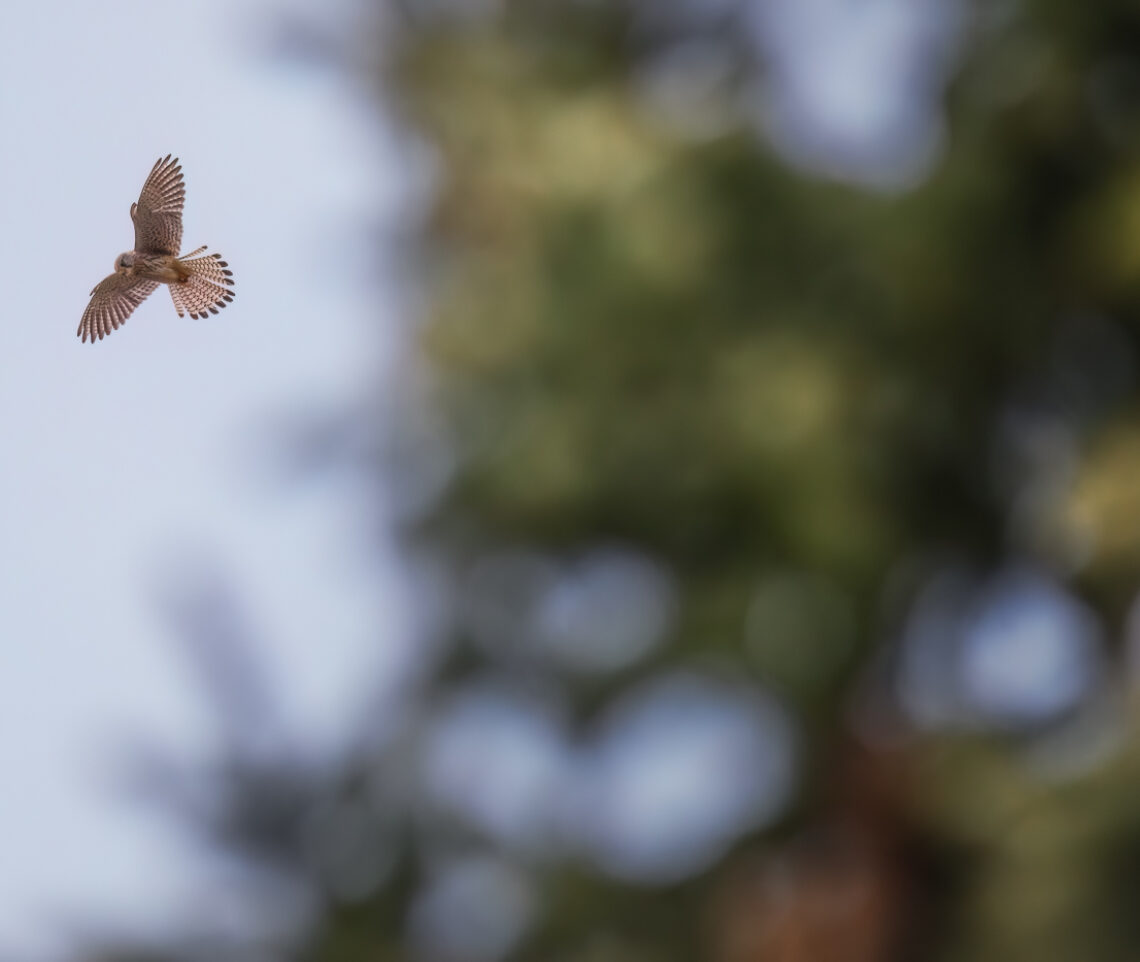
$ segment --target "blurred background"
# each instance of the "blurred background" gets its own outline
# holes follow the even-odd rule
[[[397,962],[917,962],[921,960],[1131,960],[1140,955],[1140,725],[1135,694],[1140,661],[1140,10],[1119,0],[383,0],[208,0],[185,6],[53,1],[0,12],[0,95],[6,348],[0,352],[0,534],[0,958],[84,962]],[[218,318],[180,321],[160,290],[109,340],[90,346],[72,339],[90,289],[130,244],[128,210],[154,160],[171,151],[186,168],[186,245],[220,249],[236,272],[237,301]]]

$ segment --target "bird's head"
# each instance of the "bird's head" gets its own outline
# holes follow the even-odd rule
[[[133,252],[126,252],[119,255],[115,263],[115,270],[120,273],[128,272],[135,265],[135,256]]]

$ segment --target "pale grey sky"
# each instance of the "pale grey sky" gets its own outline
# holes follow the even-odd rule
[[[284,0],[199,0],[191,5],[122,0],[48,0],[6,5],[0,15],[0,191],[4,345],[0,353],[0,545],[0,947],[22,957],[58,946],[67,914],[144,919],[184,911],[199,889],[176,831],[124,804],[112,785],[122,734],[142,731],[189,757],[208,755],[214,734],[155,596],[180,552],[219,565],[251,607],[266,661],[285,694],[301,739],[331,740],[367,687],[366,659],[374,659],[397,602],[377,595],[377,566],[365,558],[354,495],[330,482],[290,492],[256,470],[267,431],[287,415],[357,402],[391,347],[385,298],[365,273],[372,252],[354,254],[395,198],[389,145],[349,78],[275,60],[267,51],[275,17],[293,8],[343,34],[355,4],[300,5]],[[108,341],[84,346],[74,335],[89,292],[133,241],[128,210],[153,162],[168,151],[182,158],[187,184],[185,246],[207,244],[225,254],[236,274],[237,301],[210,320],[179,319],[161,288]]]

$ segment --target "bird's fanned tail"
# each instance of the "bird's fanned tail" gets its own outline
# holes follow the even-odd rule
[[[207,249],[203,247],[179,258],[178,262],[181,267],[189,271],[189,276],[185,281],[169,283],[169,288],[175,308],[179,316],[187,314],[196,319],[216,313],[234,298],[232,273],[219,253],[199,255]]]

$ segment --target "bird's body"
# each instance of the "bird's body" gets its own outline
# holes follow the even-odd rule
[[[219,254],[205,254],[205,246],[179,257],[182,229],[181,217],[185,191],[179,162],[168,155],[155,164],[144,185],[138,202],[131,205],[130,212],[135,228],[135,249],[119,255],[115,263],[115,271],[93,289],[92,298],[82,317],[78,333],[83,341],[101,339],[124,323],[136,307],[161,283],[168,284],[178,316],[188,313],[194,318],[215,314],[233,300],[232,273]]]
[[[134,277],[150,279],[165,283],[182,282],[188,278],[189,272],[181,266],[177,257],[161,254],[149,254],[132,251],[120,256],[116,264],[116,271],[127,277]]]

